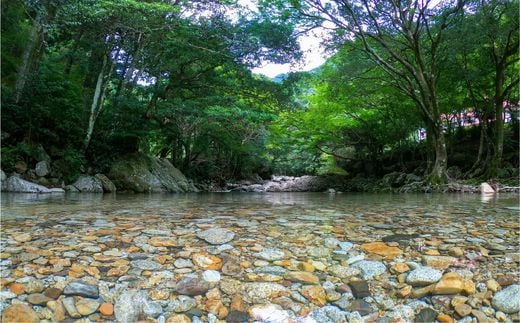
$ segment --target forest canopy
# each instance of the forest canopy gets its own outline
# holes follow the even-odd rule
[[[59,178],[71,183],[81,173],[107,172],[118,157],[135,151],[167,159],[191,179],[221,181],[276,175],[335,174],[377,178],[394,171],[414,173],[432,183],[443,183],[451,179],[517,177],[518,164],[519,59],[519,0],[397,1],[261,0],[252,7],[240,1],[80,0],[2,0],[2,62],[1,169],[13,173],[19,161],[34,165],[42,152],[49,155]],[[270,79],[250,70],[267,62],[296,63],[303,57],[298,38],[317,29],[327,31],[321,45],[332,55],[323,66],[308,72],[296,72]]]

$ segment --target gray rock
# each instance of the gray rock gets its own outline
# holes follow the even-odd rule
[[[7,179],[5,186],[5,191],[10,192],[14,192],[35,193],[52,193],[47,187],[27,181],[15,176],[12,176]]]
[[[276,283],[266,282],[255,282],[251,283],[244,283],[244,299],[246,302],[256,304],[256,303],[260,304],[268,302],[269,299],[272,294],[283,292],[288,292],[287,288],[281,285]]]
[[[212,270],[207,270],[203,272],[202,275],[203,280],[208,281],[206,282],[212,283],[220,281],[221,277],[220,273],[218,271]]]
[[[432,284],[438,282],[442,276],[442,272],[436,269],[427,266],[423,266],[413,270],[407,275],[406,282],[413,286],[424,286]]]
[[[73,318],[77,318],[81,317],[81,314],[76,310],[74,299],[71,297],[65,297],[62,302],[69,316]]]
[[[82,192],[95,193],[103,193],[103,186],[101,181],[97,178],[93,176],[81,175],[72,185]]]
[[[326,323],[347,322],[346,316],[348,312],[343,311],[337,307],[328,305],[330,306],[325,306],[317,309],[313,311],[308,316],[316,321],[314,322]]]
[[[187,259],[179,258],[174,261],[174,266],[177,268],[193,268],[194,266],[194,265],[191,260]]]
[[[114,313],[117,321],[122,322],[137,322],[140,315],[144,313],[143,306],[144,301],[147,297],[145,291],[130,290],[126,290],[120,294],[115,303],[114,309]]]
[[[53,193],[59,193],[57,194],[65,193],[65,190],[61,188],[50,188],[50,192]]]
[[[139,153],[124,155],[117,161],[112,166],[108,176],[119,190],[125,190],[137,192],[172,192],[176,193],[185,192],[197,191],[193,184],[177,169],[167,160],[149,156]]]
[[[385,272],[386,271],[386,267],[382,262],[376,261],[365,260],[361,260],[353,264],[351,267],[357,268],[361,270],[363,277],[363,279],[368,280],[372,279],[374,276],[379,275]]]
[[[177,313],[187,312],[188,311],[196,305],[196,302],[194,298],[187,296],[183,295],[179,295],[176,300],[172,301],[168,304],[168,309]]]
[[[64,188],[65,191],[68,192],[74,193],[78,193],[80,192],[75,186],[71,185],[66,185]]]
[[[159,316],[162,312],[162,308],[160,304],[157,302],[151,300],[146,297],[142,297],[142,305],[143,313],[147,316],[155,318]]]
[[[102,187],[104,192],[108,192],[108,193],[112,192],[116,192],[116,190],[117,190],[115,185],[108,177],[103,174],[98,173],[93,177],[97,178],[100,182],[101,180]]]
[[[287,269],[280,266],[260,266],[254,268],[254,272],[258,274],[269,274],[273,275],[282,276],[288,271]]]
[[[404,305],[398,305],[391,311],[386,312],[384,316],[379,322],[383,322],[387,323],[399,321],[409,322],[413,322],[415,317],[415,315],[414,311],[411,307]]]
[[[265,249],[258,253],[254,254],[255,257],[263,259],[268,261],[272,261],[279,260],[283,259],[285,255],[283,251],[279,249],[270,248],[266,249]]]
[[[180,294],[192,296],[205,294],[210,288],[209,283],[197,277],[186,276],[178,282],[175,288],[176,292]]]
[[[153,261],[147,260],[135,260],[131,262],[132,267],[134,267],[143,270],[157,270],[161,268],[161,266],[160,264]]]
[[[6,179],[7,181],[7,176],[4,171],[0,169],[0,190],[5,192],[7,184]]]
[[[79,281],[73,281],[68,284],[65,288],[63,292],[66,295],[74,295],[92,298],[96,298],[99,297],[99,290],[97,285],[94,285]]]
[[[203,231],[197,233],[197,237],[204,240],[209,243],[212,244],[218,245],[226,243],[230,241],[234,238],[235,234],[235,233],[229,230],[221,228],[212,228],[207,230]]]
[[[500,291],[495,294],[492,300],[492,304],[494,308],[505,313],[512,314],[520,311],[520,284],[514,284]]]
[[[49,174],[50,172],[50,163],[44,159],[36,164],[35,169],[36,175],[40,177],[43,177]]]
[[[359,268],[351,267],[347,267],[339,265],[334,265],[328,268],[328,272],[337,277],[343,279],[358,275],[362,272]]]

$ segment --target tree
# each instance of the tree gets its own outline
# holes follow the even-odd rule
[[[440,72],[439,63],[446,53],[443,41],[444,32],[452,23],[456,15],[461,12],[464,2],[459,0],[455,3],[444,2],[434,5],[433,1],[410,0],[406,1],[337,1],[303,0],[290,2],[295,5],[291,7],[283,6],[282,14],[292,9],[298,17],[305,19],[308,25],[321,26],[334,29],[336,38],[333,42],[340,43],[361,44],[366,56],[386,71],[386,77],[390,77],[395,87],[414,101],[422,116],[428,132],[428,138],[435,153],[430,165],[427,181],[433,183],[441,183],[447,181],[447,154],[440,109],[438,104],[437,85]],[[359,42],[352,42],[355,38]]]

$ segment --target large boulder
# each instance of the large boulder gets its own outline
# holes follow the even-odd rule
[[[77,188],[80,192],[97,193],[103,193],[103,185],[101,181],[97,178],[93,176],[81,175],[72,185]]]
[[[116,190],[117,190],[115,185],[108,177],[103,174],[99,174],[101,173],[95,175],[95,177],[101,181],[104,192],[109,192],[107,193],[116,192]]]
[[[275,177],[271,181],[264,185],[265,191],[270,192],[321,192],[325,190],[329,187],[330,183],[326,177],[318,176],[306,176],[296,177],[281,176]]]
[[[7,176],[4,171],[0,169],[0,183],[1,191],[5,191],[7,184]]]
[[[7,179],[5,186],[5,191],[10,192],[38,193],[51,193],[51,190],[44,186],[33,183],[20,178],[15,176],[12,176]],[[4,190],[4,185],[2,185],[2,189]]]
[[[49,174],[50,172],[50,163],[44,159],[36,164],[35,171],[36,175],[40,177],[43,177]]]
[[[114,183],[118,190],[122,190],[138,192],[173,192],[177,193],[184,192],[197,191],[192,183],[177,169],[167,160],[149,156],[138,153],[125,155],[113,164],[108,176]]]

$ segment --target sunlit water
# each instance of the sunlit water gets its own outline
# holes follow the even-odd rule
[[[308,217],[317,216],[316,220],[340,216],[359,216],[364,214],[371,216],[408,214],[412,213],[418,216],[430,213],[439,213],[454,221],[461,215],[500,217],[519,216],[519,197],[514,194],[504,194],[496,196],[482,196],[478,194],[331,194],[323,193],[214,193],[133,195],[123,194],[68,194],[64,195],[38,194],[20,194],[2,193],[1,200],[2,219],[6,220],[14,217],[37,216],[42,215],[59,217],[98,216],[113,214],[141,215],[145,217],[149,214],[164,216],[180,216],[188,214],[192,217],[209,218],[227,215],[260,217],[265,216],[293,217],[308,220]]]

